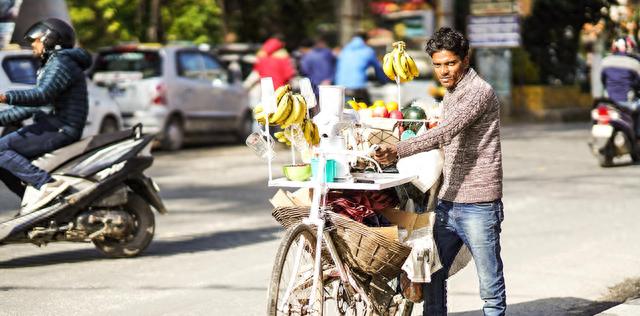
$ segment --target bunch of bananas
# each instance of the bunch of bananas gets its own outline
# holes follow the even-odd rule
[[[320,140],[320,137],[317,125],[309,119],[304,119],[302,126],[301,124],[302,132],[304,138],[308,144],[313,146],[319,144]],[[292,145],[293,134],[292,127],[288,127],[279,132],[275,132],[274,135],[279,142],[284,143],[288,146]]]
[[[293,124],[302,124],[307,112],[307,107],[305,99],[299,94],[293,94],[291,91],[291,86],[287,84],[276,89],[275,93],[277,106],[275,113],[272,113],[267,116],[262,105],[257,105],[253,111],[254,117],[260,124],[265,125],[268,119],[269,124],[280,125],[283,130]]]
[[[394,49],[383,57],[383,69],[388,78],[394,81],[398,78],[400,82],[406,82],[412,80],[419,75],[419,71],[415,62],[412,57],[407,54],[405,50],[405,45],[403,41],[393,43]]]

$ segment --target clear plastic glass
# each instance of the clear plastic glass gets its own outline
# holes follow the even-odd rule
[[[273,146],[273,140],[269,141],[265,136],[264,133],[258,132],[252,132],[247,138],[245,142],[247,146],[253,150],[256,154],[258,156],[265,159],[269,158],[274,159],[275,157],[275,152]]]

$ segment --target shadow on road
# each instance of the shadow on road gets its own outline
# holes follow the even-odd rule
[[[592,301],[580,298],[570,297],[556,297],[552,298],[548,298],[508,305],[507,315],[514,316],[530,316],[534,315],[557,316],[584,316],[595,315],[621,303],[622,302],[598,301]],[[483,316],[481,309],[476,311],[452,313],[448,315],[457,316]]]
[[[187,253],[191,253],[216,250],[222,250],[279,239],[282,229],[279,225],[268,227],[245,230],[238,230],[199,235],[181,237],[175,240],[163,240],[153,241],[149,247],[142,255],[143,257],[164,256],[169,256]],[[100,260],[115,260],[107,258],[102,255],[95,249],[81,249],[38,255],[15,258],[7,261],[0,261],[0,268],[16,268],[29,267]]]

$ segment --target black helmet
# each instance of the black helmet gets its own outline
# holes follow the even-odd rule
[[[46,50],[52,50],[56,48],[56,46],[60,46],[60,48],[72,48],[75,44],[75,31],[67,22],[54,18],[49,18],[38,22],[29,28],[24,37],[27,42],[32,42],[39,38],[42,42]]]

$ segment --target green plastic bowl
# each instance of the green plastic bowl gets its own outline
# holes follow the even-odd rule
[[[283,173],[286,178],[292,181],[305,181],[311,178],[312,173],[312,169],[310,164],[301,164],[299,165],[289,165],[283,166]]]

